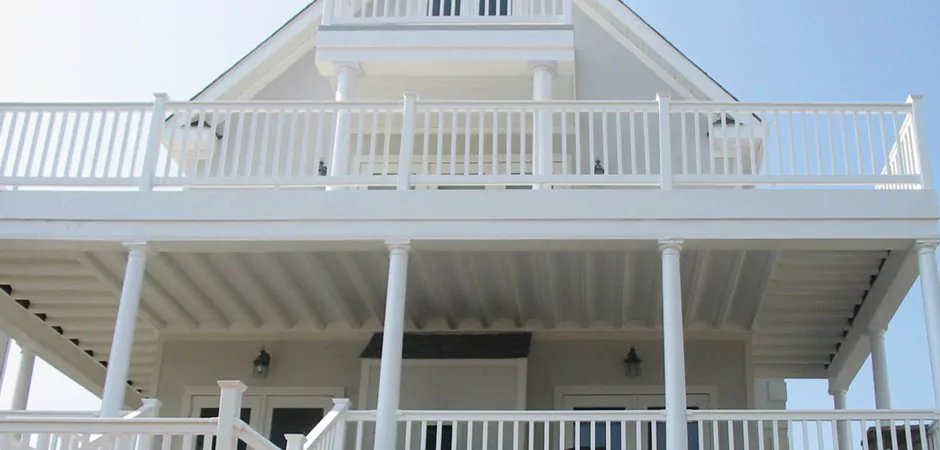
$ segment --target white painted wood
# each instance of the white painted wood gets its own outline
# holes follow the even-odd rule
[[[377,410],[376,435],[376,448],[380,450],[394,450],[397,439],[397,413],[399,406],[400,385],[405,308],[407,288],[408,254],[411,250],[409,241],[403,242],[389,242],[389,270],[385,322],[383,333],[381,366]]]
[[[218,381],[221,392],[219,406],[219,414],[217,427],[217,433],[216,448],[222,450],[236,450],[237,439],[235,431],[236,421],[239,421],[243,393],[247,387],[242,383],[238,381]]]
[[[121,295],[119,310],[110,352],[111,357],[109,362],[103,391],[100,415],[104,417],[117,417],[125,402],[125,391],[128,379],[128,374],[134,339],[133,338],[139,309],[148,249],[140,244],[135,244],[130,247]]]
[[[13,410],[26,410],[27,408],[36,356],[34,352],[25,347],[21,347],[21,355],[20,364],[18,368],[11,405]]]
[[[662,259],[662,290],[663,330],[666,397],[666,431],[671,448],[682,450],[687,448],[686,407],[686,383],[682,309],[681,277],[679,261],[682,241],[660,241],[659,249]]]
[[[885,329],[871,329],[868,334],[870,341],[873,381],[875,392],[875,401],[877,409],[891,409],[891,404],[890,385],[888,373],[888,367],[887,352],[885,344]]]
[[[932,371],[932,377],[935,400],[935,405],[940,405],[940,277],[937,266],[937,241],[918,241],[915,246],[917,254],[921,285],[928,341],[928,350]]]

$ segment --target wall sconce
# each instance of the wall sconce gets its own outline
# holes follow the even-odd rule
[[[593,171],[595,175],[601,175],[605,174],[605,170],[603,164],[602,164],[600,159],[596,159]]]
[[[634,347],[631,347],[624,361],[625,371],[626,376],[631,378],[641,376],[641,365],[642,361],[638,355]]]
[[[258,378],[263,378],[267,376],[268,371],[271,361],[271,355],[262,348],[260,352],[253,362],[253,375]]]

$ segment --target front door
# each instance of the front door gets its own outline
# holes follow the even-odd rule
[[[291,395],[270,394],[266,395],[244,395],[242,400],[241,419],[280,448],[286,448],[285,434],[308,434],[332,406],[332,397],[316,395]],[[206,418],[219,417],[219,395],[198,395],[191,397],[191,416]],[[198,437],[194,443],[193,450],[204,450],[202,437]],[[245,444],[240,441],[236,450],[246,450]],[[215,449],[214,437],[208,448]]]
[[[643,424],[627,423],[626,429],[622,429],[622,423],[611,422],[610,424],[602,423],[579,422],[576,427],[566,433],[566,448],[601,450],[666,450],[665,423],[659,421],[655,424],[649,423]],[[563,397],[562,409],[581,411],[592,410],[600,411],[619,410],[663,410],[665,405],[665,396],[660,394],[625,394],[621,395],[567,395]],[[709,450],[700,445],[700,442],[709,442],[699,435],[698,423],[689,422],[688,426],[689,450]],[[709,394],[689,394],[687,398],[688,409],[708,409]],[[580,442],[576,447],[573,442]]]

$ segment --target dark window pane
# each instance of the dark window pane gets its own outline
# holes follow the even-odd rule
[[[214,418],[219,416],[219,408],[201,408],[199,414],[198,418]],[[240,412],[240,418],[244,423],[249,423],[251,418],[251,410],[248,408],[242,408]],[[194,450],[203,450],[204,437],[200,435],[196,437]],[[246,444],[240,441],[237,443],[237,450],[247,450]],[[213,437],[210,448],[214,450],[216,446],[215,437]]]
[[[440,429],[441,431],[441,444],[439,449],[437,446],[438,425],[426,425],[426,429],[425,450],[449,450],[452,448],[453,438],[453,432],[452,425],[441,425]]]
[[[606,449],[608,432],[610,435],[610,450],[622,450],[622,430],[620,422],[613,422],[609,424],[595,422],[592,433],[590,422],[578,422],[579,436],[580,440],[579,449]],[[623,410],[626,408],[612,407],[578,407],[574,410],[585,411],[600,411]],[[592,447],[592,435],[594,442]]]
[[[665,423],[661,422],[656,422],[656,444],[654,447],[652,440],[652,434],[649,444],[649,450],[666,450],[666,430]],[[688,450],[699,450],[699,443],[698,422],[689,422],[687,425]],[[649,410],[660,410],[665,409],[662,407],[650,407]],[[647,432],[650,433],[651,424],[647,424]],[[689,407],[688,410],[695,410],[700,409],[697,407]]]
[[[429,16],[456,16],[460,15],[461,4],[461,0],[432,0],[429,4]]]
[[[274,408],[272,412],[272,417],[271,430],[269,438],[273,444],[281,448],[286,448],[286,441],[285,434],[306,434],[310,432],[323,417],[324,411],[322,408]]]
[[[480,0],[478,15],[483,16],[509,16],[509,4],[510,0]]]

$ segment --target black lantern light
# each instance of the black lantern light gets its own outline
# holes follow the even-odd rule
[[[602,164],[600,159],[596,159],[595,162],[594,168],[593,170],[595,175],[601,175],[605,174],[605,170]]]
[[[323,161],[321,160],[318,165],[318,175],[321,176],[326,176],[327,174],[327,167]]]
[[[271,355],[262,348],[260,352],[253,362],[253,374],[255,377],[262,378],[266,377],[271,361]]]
[[[642,361],[638,355],[634,347],[631,347],[625,359],[624,358],[625,373],[627,377],[636,377],[640,376],[641,372],[641,365]]]

